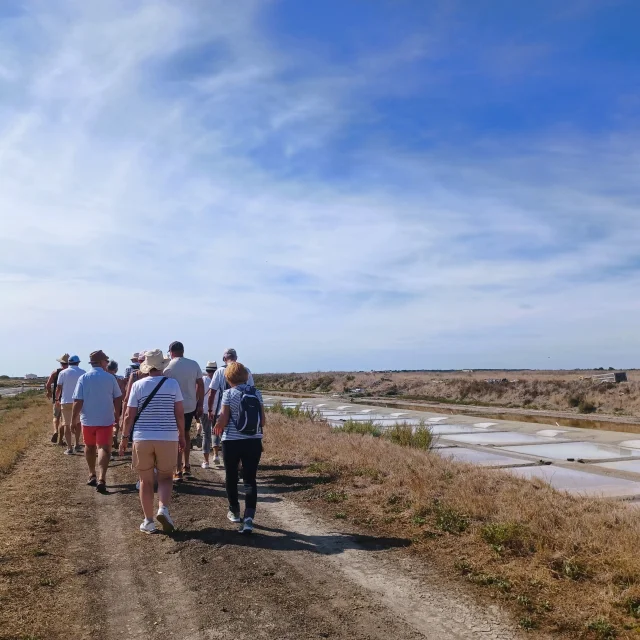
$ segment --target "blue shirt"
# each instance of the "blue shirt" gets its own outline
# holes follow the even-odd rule
[[[111,426],[115,423],[114,399],[121,397],[122,393],[115,377],[98,366],[93,368],[79,378],[73,396],[73,400],[83,400],[83,405],[81,413],[81,422],[83,426],[91,426],[100,427]]]

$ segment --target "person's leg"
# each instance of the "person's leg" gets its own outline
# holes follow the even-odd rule
[[[106,481],[106,476],[108,467],[111,457],[111,453],[113,434],[113,427],[100,427],[96,429],[96,443],[98,447],[98,462],[99,470],[98,485],[104,485]],[[86,446],[86,435],[85,437],[85,448]]]
[[[245,492],[245,518],[255,518],[257,499],[257,484],[256,477],[259,463],[262,451],[262,442],[260,438],[247,439],[239,442],[243,445],[240,454],[242,465],[243,480]]]
[[[90,477],[96,477],[96,463],[97,447],[94,445],[87,445],[85,442],[85,457],[90,473]]]
[[[58,408],[55,403],[52,405],[53,409],[53,414],[52,423],[53,427],[52,442],[56,444],[59,440],[59,435],[61,418],[60,413],[59,406]]]
[[[165,533],[171,533],[174,529],[174,524],[169,512],[172,488],[172,478],[178,447],[178,442],[155,442],[155,449],[158,489],[158,510],[156,518],[161,525]]]
[[[81,442],[82,426],[80,422],[77,422],[74,426],[75,444],[76,448],[80,448]]]
[[[68,451],[71,450],[71,452],[73,447],[72,436],[72,403],[61,404],[62,417],[64,425],[66,446]]]
[[[154,516],[154,481],[155,479],[154,468],[144,470],[139,470],[140,484],[140,500],[145,519],[152,520]]]
[[[221,448],[221,436],[215,435],[214,433],[213,438],[214,463],[214,464],[218,465],[220,464],[220,460],[219,456]]]
[[[203,440],[202,449],[205,462],[209,464],[209,459],[210,455],[212,440],[212,424],[208,417],[208,416],[203,415],[200,420],[200,423],[202,427]]]
[[[195,412],[185,413],[185,436],[186,444],[185,448],[183,452],[184,462],[184,466],[185,470],[190,470],[190,462],[191,440],[190,431]]]
[[[175,469],[175,462],[178,450],[178,442],[173,442],[162,441],[154,443],[155,459],[155,464],[157,472],[159,507],[169,507],[171,501],[172,481],[172,476]]]
[[[147,441],[135,441],[132,447],[132,467],[138,472],[140,480],[140,500],[144,514],[146,520],[153,520],[154,482],[154,472],[155,460],[153,442]]]
[[[225,483],[227,496],[229,504],[229,509],[234,515],[239,516],[240,512],[240,507],[238,499],[238,490],[237,486],[238,480],[238,463],[239,459],[238,448],[238,441],[223,441],[222,446],[224,459],[225,475]]]

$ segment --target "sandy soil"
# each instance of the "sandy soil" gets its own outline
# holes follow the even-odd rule
[[[383,538],[343,529],[293,501],[286,468],[266,465],[256,534],[242,537],[225,518],[226,504],[220,472],[197,469],[195,478],[178,489],[172,511],[179,529],[173,536],[139,534],[141,514],[128,463],[117,459],[111,469],[109,495],[101,495],[85,485],[87,473],[82,456],[64,457],[56,446],[38,444],[30,448],[13,472],[0,485],[0,639],[66,639],[180,638],[184,640],[223,638],[305,638],[405,639],[520,638],[519,634],[497,607],[478,606],[471,593],[430,567],[417,563],[407,550],[410,540]]]

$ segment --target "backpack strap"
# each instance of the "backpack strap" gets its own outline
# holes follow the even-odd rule
[[[159,383],[147,397],[138,412],[134,419],[134,422],[131,431],[129,435],[129,439],[132,440],[133,432],[136,424],[141,415],[155,396],[165,382],[168,378],[164,376]]]

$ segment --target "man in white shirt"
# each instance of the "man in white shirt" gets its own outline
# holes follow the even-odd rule
[[[225,377],[225,370],[227,365],[237,361],[237,354],[236,350],[232,348],[227,348],[223,355],[223,360],[225,364],[216,371],[210,384],[211,393],[209,395],[207,408],[208,410],[208,415],[214,426],[221,412],[222,400],[222,395],[225,390],[230,388]],[[248,368],[249,377],[247,383],[250,386],[254,386],[254,381],[251,373]]]
[[[203,412],[204,387],[200,365],[195,361],[184,357],[184,345],[178,341],[173,341],[169,347],[170,362],[163,372],[165,376],[175,379],[178,383],[183,397],[184,425],[186,445],[183,451],[178,454],[178,458],[175,481],[181,482],[183,478],[191,476],[190,459],[191,442],[190,429],[194,417],[199,418]]]
[[[201,466],[204,469],[210,469],[210,463],[209,459],[212,446],[212,421],[209,419],[208,412],[204,412],[200,418],[200,422],[202,426],[203,437],[202,448],[204,460]],[[205,392],[203,406],[208,406],[208,398],[211,393],[210,385],[213,377],[217,369],[217,363],[214,361],[208,361],[205,368],[206,373],[203,377],[204,388]],[[220,436],[213,437],[214,465],[220,465],[220,460],[219,456],[220,448]]]
[[[75,448],[75,452],[81,452],[80,442],[81,432],[81,424],[78,416],[77,423],[72,423],[73,403],[73,396],[78,379],[86,372],[79,367],[80,359],[77,355],[72,355],[68,361],[69,367],[59,373],[56,392],[56,401],[60,403],[63,422],[65,430],[65,438],[68,448],[63,452],[67,455],[73,455],[74,451],[72,447],[72,430],[74,434],[76,443]]]

